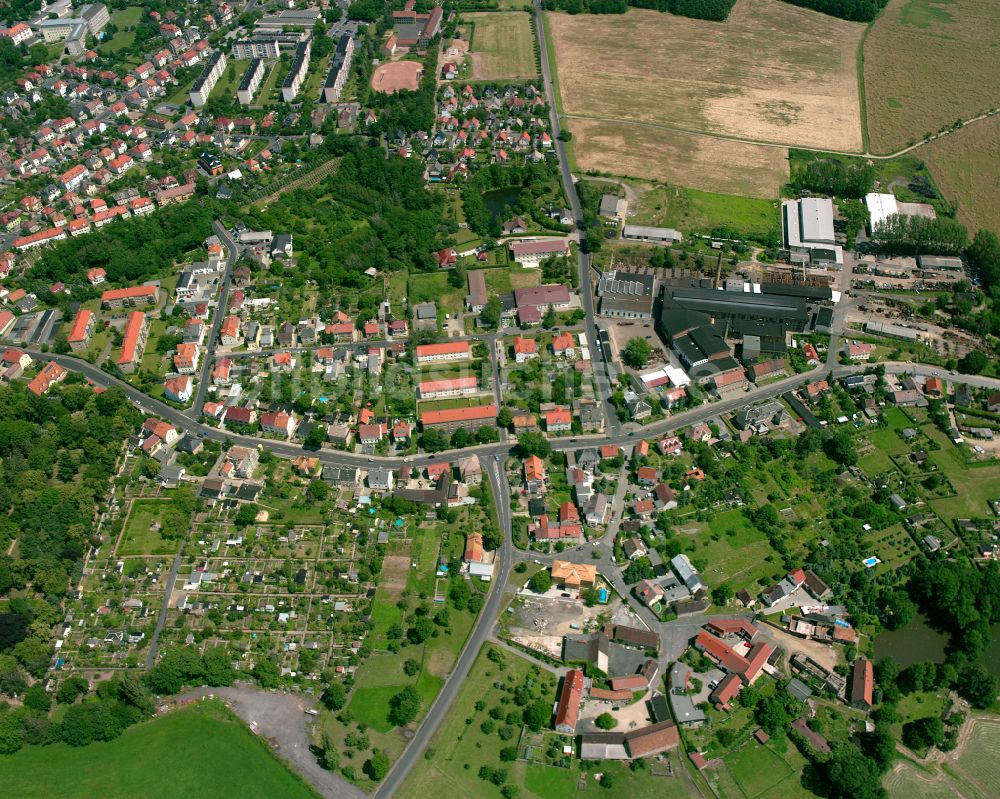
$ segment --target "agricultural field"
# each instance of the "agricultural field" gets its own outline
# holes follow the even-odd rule
[[[536,77],[537,73],[535,53],[535,40],[528,13],[518,11],[506,13],[463,13],[462,20],[473,25],[469,56],[472,63],[472,80],[501,80]]]
[[[924,764],[920,770],[909,761],[901,761],[884,779],[884,787],[888,790],[890,799],[928,799],[945,796],[960,796],[966,799],[985,799],[996,795],[995,787],[1000,776],[997,766],[997,756],[1000,752],[1000,720],[992,717],[972,719],[963,730],[956,751],[946,755],[943,763]]]
[[[920,148],[917,152],[925,159],[939,188],[957,207],[958,219],[973,232],[985,228],[1000,234],[1000,117],[993,117],[978,122]]]
[[[1000,33],[1000,20],[994,0],[892,0],[874,24],[864,43],[864,77],[870,150],[876,153],[891,152],[961,119],[968,119],[997,106],[996,86],[1000,83],[1000,60],[990,56]]]
[[[774,198],[789,179],[788,150],[779,146],[767,146],[690,133],[659,126],[573,116],[565,120],[565,126],[573,135],[571,149],[575,171],[641,177],[710,192],[759,198]]]
[[[623,15],[548,14],[559,73],[560,111],[568,116],[668,124],[682,130],[725,135],[753,141],[851,151],[862,149],[856,52],[865,27],[773,0],[739,0],[725,24],[679,17],[648,10],[632,10]]]
[[[4,795],[30,799],[46,799],[53,796],[71,796],[77,799],[103,799],[114,796],[141,796],[153,799],[172,799],[180,795],[222,799],[231,796],[278,796],[290,799],[311,799],[317,795],[287,767],[271,755],[266,746],[220,706],[210,703],[172,712],[167,716],[128,728],[119,739],[78,748],[62,744],[29,747],[0,759],[0,778]],[[170,771],[170,779],[163,779],[164,768]]]

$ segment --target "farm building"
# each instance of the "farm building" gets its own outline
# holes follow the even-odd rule
[[[670,244],[682,241],[682,234],[677,230],[669,228],[635,225],[624,225],[622,234],[623,238],[632,240]]]

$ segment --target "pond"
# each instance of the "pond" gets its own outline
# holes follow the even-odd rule
[[[925,617],[917,614],[909,624],[898,630],[881,632],[875,640],[875,657],[876,663],[881,657],[892,656],[903,668],[915,662],[930,661],[937,663],[944,662],[948,636],[933,629],[927,622]],[[991,641],[979,661],[995,676],[1000,677],[1000,624],[996,624],[991,627]]]
[[[878,635],[875,641],[875,661],[890,655],[903,667],[922,661],[945,662],[945,649],[948,642],[948,636],[937,631],[930,627],[925,617],[918,614],[905,627],[891,631],[884,631]]]
[[[506,209],[516,203],[519,197],[521,189],[517,186],[491,190],[483,193],[483,199],[491,218],[499,218],[504,221],[506,220]]]

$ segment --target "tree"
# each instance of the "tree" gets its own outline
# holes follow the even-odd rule
[[[253,669],[253,676],[263,688],[267,689],[276,688],[280,682],[280,671],[278,663],[276,659],[272,657],[263,657],[258,660]]]
[[[427,616],[421,616],[416,619],[406,632],[407,639],[414,644],[418,644],[422,643],[434,634],[433,622]]]
[[[502,762],[512,762],[516,760],[518,751],[516,746],[502,747],[499,752],[499,757]]]
[[[552,580],[550,572],[544,568],[540,570],[531,578],[530,583],[532,590],[539,594],[544,593],[550,589],[552,585]]]
[[[63,704],[72,704],[80,694],[86,694],[89,686],[87,680],[83,678],[74,676],[63,680],[56,692],[56,698],[58,703]]]
[[[313,449],[320,449],[326,439],[326,433],[323,425],[315,424],[310,430],[305,440],[305,447]]]
[[[534,732],[538,732],[542,727],[548,723],[551,716],[551,708],[548,702],[540,699],[525,707],[523,714],[523,720],[525,725]]]
[[[610,730],[616,727],[618,723],[617,719],[612,714],[605,712],[596,717],[595,722],[594,722],[597,727],[603,730]]]
[[[904,724],[902,730],[903,742],[912,749],[923,749],[940,744],[944,738],[944,730],[941,718],[937,716],[918,718]]]
[[[635,369],[640,369],[645,366],[652,352],[651,346],[644,338],[638,337],[633,337],[628,342],[622,354],[623,361],[629,366]]]
[[[8,710],[7,712],[0,714],[0,754],[11,754],[19,750],[23,746],[25,735],[23,722],[17,713]]]
[[[887,795],[881,784],[880,774],[874,761],[864,756],[856,747],[848,742],[835,745],[824,767],[819,767],[827,784],[827,791],[830,799],[882,799]]]
[[[959,694],[968,701],[974,708],[983,709],[990,707],[997,698],[997,680],[984,666],[978,663],[974,663],[967,666],[959,673],[957,682],[955,687]]]
[[[888,630],[900,629],[908,624],[912,619],[916,610],[916,607],[904,590],[893,590],[882,596],[882,613],[884,617],[884,624]]]
[[[509,408],[503,407],[499,412],[497,418],[497,423],[499,427],[505,428],[509,428],[513,421],[513,415]]]
[[[734,593],[731,585],[727,583],[723,583],[715,588],[712,592],[713,603],[719,606],[725,606],[732,600]]]
[[[502,312],[502,305],[498,297],[494,296],[488,299],[486,304],[480,314],[480,317],[484,324],[492,328],[498,328]]]
[[[39,682],[35,684],[28,689],[24,696],[23,701],[24,706],[30,709],[43,713],[47,713],[51,706],[51,698],[45,689],[43,684]]]
[[[258,507],[253,503],[244,503],[240,505],[235,518],[235,524],[237,527],[244,528],[254,523],[258,512]]]
[[[824,440],[824,450],[831,459],[842,466],[852,466],[857,464],[857,452],[853,436],[845,428],[840,428]]]
[[[987,355],[979,350],[972,350],[958,360],[958,370],[964,374],[980,374],[985,370],[989,363],[989,359]]]
[[[321,697],[324,706],[331,710],[336,711],[340,710],[346,704],[346,692],[342,684],[338,682],[332,682],[326,688]]]
[[[364,770],[371,780],[378,782],[386,776],[390,765],[389,757],[382,751],[377,749],[373,753],[372,757],[367,760],[364,765]]]
[[[518,436],[518,444],[520,452],[523,456],[535,455],[541,458],[547,457],[551,451],[551,447],[545,436],[540,433],[528,432]]]
[[[554,309],[550,306],[543,317],[542,322],[543,328],[550,329],[554,327],[558,324],[558,316]]]
[[[320,502],[326,499],[329,494],[330,488],[328,484],[322,480],[317,479],[310,482],[307,490],[311,499],[316,502]]]
[[[318,760],[321,766],[326,770],[333,771],[339,767],[339,753],[336,743],[328,732],[324,731],[321,740],[321,751]]]
[[[202,657],[202,662],[205,684],[212,686],[229,686],[234,682],[236,675],[232,667],[232,658],[224,646],[209,648]]]
[[[412,722],[416,717],[420,709],[420,697],[414,686],[407,686],[390,698],[388,720],[396,726],[404,726]]]
[[[413,658],[408,658],[403,664],[402,669],[407,676],[415,676],[420,670],[420,663]]]

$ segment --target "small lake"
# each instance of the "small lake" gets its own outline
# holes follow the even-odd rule
[[[489,213],[492,218],[501,218],[504,222],[506,219],[506,209],[517,202],[521,189],[518,187],[507,187],[509,188],[496,189],[483,193],[482,197]]]
[[[945,661],[945,648],[948,642],[948,636],[931,628],[924,616],[917,614],[905,627],[891,631],[884,631],[877,636],[875,643],[875,661],[890,655],[903,667],[919,662],[926,661],[941,663]]]
[[[917,614],[909,624],[898,630],[881,632],[875,640],[875,657],[876,663],[881,657],[891,656],[903,667],[919,662],[926,661],[941,663],[945,661],[945,649],[949,640],[948,636],[933,629],[927,622],[926,617]],[[1000,624],[991,626],[991,642],[980,659],[990,672],[1000,679]]]

